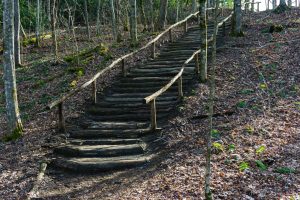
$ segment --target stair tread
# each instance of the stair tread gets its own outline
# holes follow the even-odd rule
[[[56,166],[64,168],[69,170],[83,172],[99,172],[113,170],[122,169],[140,166],[150,162],[152,156],[136,155],[134,156],[125,156],[106,158],[97,158],[99,157],[93,158],[94,157],[88,158],[58,158],[54,163]]]

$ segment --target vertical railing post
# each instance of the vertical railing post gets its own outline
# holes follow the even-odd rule
[[[172,29],[170,29],[169,32],[169,41],[172,42],[173,42],[172,33]]]
[[[199,69],[199,56],[198,52],[195,56],[195,72],[197,76],[198,76],[200,72]]]
[[[254,0],[252,0],[251,5],[251,12],[254,12]]]
[[[59,120],[58,124],[59,122],[58,127],[60,132],[65,133],[66,131],[65,122],[63,110],[63,102],[62,102],[58,104],[58,110]]]
[[[178,98],[181,99],[183,98],[183,94],[182,81],[182,74],[178,79]]]
[[[93,104],[96,104],[97,102],[97,79],[95,79],[92,84],[92,90],[93,100]]]
[[[184,23],[184,33],[187,33],[188,27],[187,19]]]
[[[259,12],[259,6],[260,2],[257,2],[257,12]]]
[[[125,77],[126,77],[127,73],[126,72],[125,63],[125,59],[122,59],[121,63],[122,69],[122,76]]]
[[[222,25],[223,33],[223,37],[227,36],[226,35],[226,22],[224,21]]]
[[[157,129],[157,122],[156,117],[157,119],[156,113],[157,115],[156,110],[156,105],[155,101],[157,100],[153,99],[150,103],[151,107],[151,130],[153,131]]]
[[[151,56],[154,60],[155,56],[155,42],[153,42],[151,46]]]

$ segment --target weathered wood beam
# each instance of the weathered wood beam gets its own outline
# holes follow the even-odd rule
[[[97,80],[95,80],[92,85],[92,92],[93,98],[92,96],[93,102],[93,104],[96,104],[97,102]]]
[[[150,104],[151,104],[151,130],[153,131],[157,129],[157,120],[156,105],[156,101],[157,100],[153,99]]]
[[[62,102],[58,104],[58,114],[59,118],[58,125],[59,131],[64,133],[66,132],[65,121],[63,109],[63,102]]]

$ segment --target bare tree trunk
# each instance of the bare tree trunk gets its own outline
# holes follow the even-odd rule
[[[147,30],[147,26],[145,13],[144,6],[144,0],[138,0],[139,10],[139,11],[141,18],[141,23],[143,24],[144,28],[143,32],[144,31]]]
[[[192,11],[193,13],[197,12],[197,0],[192,0]]]
[[[146,10],[148,14],[146,15],[148,15],[147,20],[148,18],[148,29],[152,32],[154,32],[154,15],[153,0],[149,0],[147,1],[148,3],[146,5]]]
[[[232,32],[234,36],[243,36],[243,33],[241,29],[242,14],[241,11],[241,0],[234,0],[234,14],[232,20]]]
[[[92,39],[91,38],[90,28],[89,23],[88,6],[88,4],[87,0],[84,0],[84,11],[86,23],[86,29],[88,36],[88,40]]]
[[[6,111],[7,115],[9,132],[13,134],[20,134],[23,130],[23,128],[20,116],[17,95],[16,79],[15,70],[14,45],[14,1],[10,0],[3,0],[3,38],[4,46],[3,55],[4,77],[5,92],[6,100]]]
[[[272,5],[273,9],[275,9],[277,5],[276,0],[272,0]]]
[[[121,42],[122,41],[122,37],[121,33],[119,29],[120,21],[121,21],[120,16],[120,11],[121,7],[120,4],[120,0],[115,0],[115,10],[116,26],[117,38],[117,42]]]
[[[115,11],[114,4],[114,0],[110,0],[111,11],[112,23],[113,36],[114,40],[117,40],[117,29],[116,24]]]
[[[49,22],[51,23],[51,0],[47,0],[47,17]]]
[[[19,0],[14,0],[14,33],[15,37],[14,40],[15,44],[14,45],[15,63],[16,66],[21,66],[21,58],[20,41],[20,7]]]
[[[131,44],[135,46],[137,42],[137,24],[136,7],[136,0],[130,0],[130,32],[131,40]]]
[[[212,53],[212,74],[210,80],[210,84],[209,105],[209,132],[207,132],[206,143],[207,152],[206,153],[206,163],[205,184],[205,200],[209,200],[213,199],[213,195],[210,188],[211,176],[211,148],[212,144],[211,137],[211,133],[213,129],[213,114],[214,110],[215,92],[215,77],[216,57],[216,42],[217,34],[218,16],[217,16],[219,4],[219,0],[215,0],[214,19],[214,30],[213,34]]]
[[[179,0],[176,0],[176,22],[180,21],[179,20]]]
[[[96,34],[99,35],[100,33],[100,25],[101,23],[100,18],[101,4],[101,0],[98,0],[97,11],[97,15],[96,30]]]
[[[159,18],[157,26],[158,31],[159,30],[163,30],[165,28],[166,20],[167,12],[168,4],[168,0],[160,0],[160,11]]]
[[[52,4],[51,8],[52,6],[51,17],[51,23],[52,39],[53,51],[55,59],[55,61],[58,61],[58,46],[57,42],[56,27],[57,12],[56,11],[56,0],[52,0]]]
[[[36,46],[39,47],[40,43],[40,0],[37,0],[36,16]]]
[[[199,9],[200,21],[200,38],[201,42],[200,61],[200,80],[201,82],[205,82],[207,79],[207,31],[206,6],[206,0],[199,0],[200,5]]]

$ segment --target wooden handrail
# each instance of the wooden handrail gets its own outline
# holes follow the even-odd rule
[[[200,53],[201,49],[197,49],[192,55],[192,56],[187,59],[183,64],[179,72],[165,85],[160,89],[152,94],[144,98],[143,101],[146,104],[151,103],[151,129],[153,130],[157,129],[156,116],[156,108],[155,103],[156,99],[172,86],[177,80],[178,82],[178,94],[180,98],[183,96],[182,91],[182,75],[184,71],[186,65],[192,61],[195,57],[197,61],[198,59],[198,54]],[[218,28],[222,26],[226,21],[232,17],[234,12],[231,12],[230,15],[217,24],[217,30],[218,32]],[[211,42],[213,36],[206,42]],[[195,72],[196,74],[198,70],[196,68]],[[197,66],[197,62],[196,60],[196,64]]]
[[[122,72],[122,74],[125,78],[126,74],[125,59],[126,59],[142,51],[149,47],[151,47],[151,56],[154,60],[155,56],[155,43],[163,36],[168,33],[169,35],[169,40],[171,41],[173,40],[172,33],[172,29],[180,25],[184,24],[184,32],[187,32],[188,26],[187,28],[187,23],[190,18],[195,17],[199,14],[199,10],[198,12],[191,14],[184,19],[172,25],[158,35],[144,46],[115,60],[107,67],[96,74],[88,81],[83,84],[75,89],[69,92],[60,98],[54,101],[47,105],[46,109],[51,109],[57,106],[58,106],[58,110],[59,120],[58,122],[60,131],[64,132],[66,131],[64,114],[63,109],[64,102],[69,98],[74,95],[78,93],[85,88],[86,88],[92,84],[92,93],[93,103],[97,103],[97,79],[102,75],[116,66],[116,65],[121,64]],[[155,110],[155,102],[153,101],[154,102],[152,106]],[[156,117],[152,115],[154,121],[156,121]],[[182,87],[180,91],[179,89],[179,93],[182,93]],[[206,9],[209,10],[213,10],[210,8]],[[182,78],[181,80],[181,86],[182,84]]]
[[[70,97],[76,94],[85,88],[90,85],[95,81],[102,75],[117,65],[122,62],[127,58],[132,56],[147,48],[152,45],[154,45],[154,49],[155,47],[155,42],[157,41],[163,36],[167,33],[170,33],[171,30],[176,27],[188,21],[190,18],[195,17],[199,14],[199,10],[197,13],[191,14],[184,19],[172,25],[166,29],[149,42],[144,46],[136,50],[117,59],[113,61],[110,65],[93,76],[91,79],[75,89],[66,94],[60,98],[52,102],[48,105],[47,104],[47,109],[51,109],[63,102]],[[206,9],[211,11],[211,8]],[[153,53],[155,54],[155,49],[154,51]]]
[[[182,74],[186,65],[192,60],[193,60],[196,54],[200,53],[200,50],[198,50],[194,52],[191,57],[186,60],[182,66],[180,70],[167,84],[157,91],[151,95],[148,96],[143,99],[144,103],[148,104],[150,102],[155,99],[163,93],[173,85]]]

